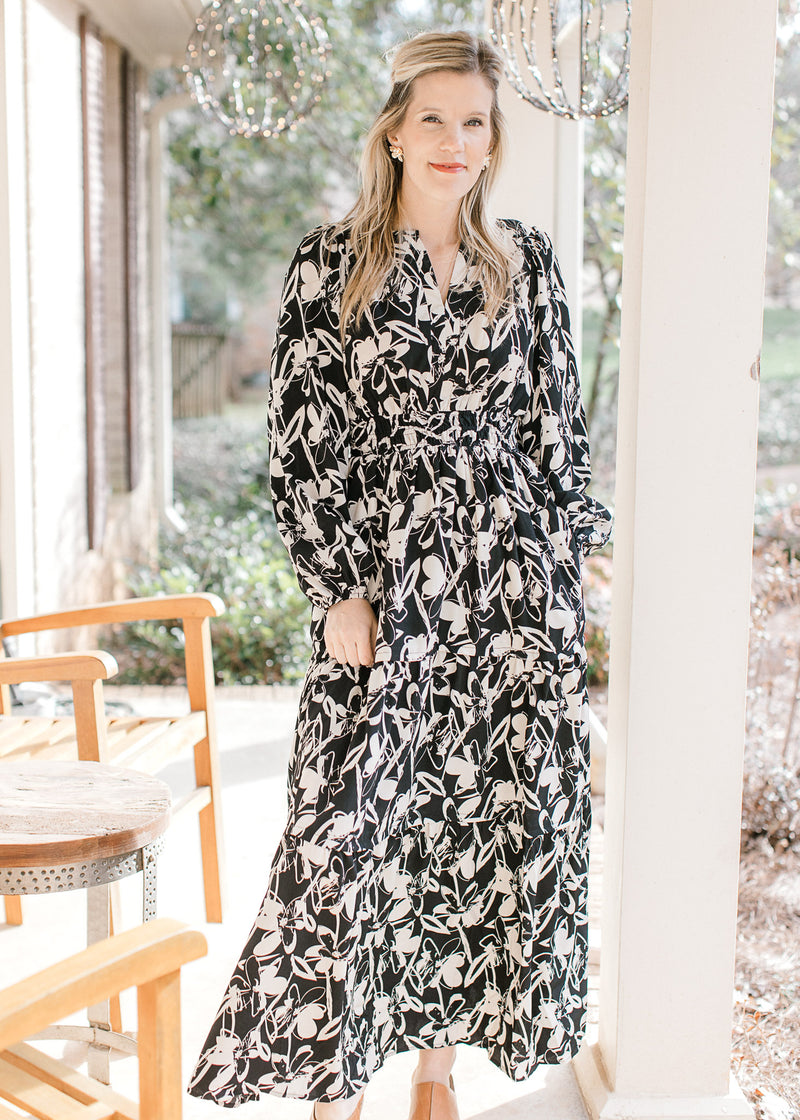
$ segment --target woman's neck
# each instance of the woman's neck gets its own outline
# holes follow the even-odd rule
[[[419,231],[420,238],[427,249],[434,252],[445,251],[458,244],[458,223],[459,203],[439,203],[435,200],[421,200],[405,198],[401,192],[398,217],[400,227]]]

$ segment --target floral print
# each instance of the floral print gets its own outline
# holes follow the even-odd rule
[[[312,657],[303,683],[288,775],[288,820],[271,866],[267,892],[194,1070],[188,1092],[232,1107],[267,1093],[332,1101],[359,1093],[389,1054],[411,1048],[473,1043],[514,1080],[528,1079],[538,1065],[574,1057],[586,1029],[587,847],[591,814],[581,558],[610,538],[611,513],[588,494],[589,450],[562,278],[548,236],[513,220],[499,223],[516,262],[512,300],[491,325],[486,318],[476,272],[463,245],[444,300],[418,230],[396,231],[396,264],[357,327],[340,340],[337,308],[352,256],[347,237],[324,225],[303,238],[286,277],[272,362],[268,415],[271,428],[270,482],[276,521],[302,589],[312,603]],[[373,666],[342,666],[325,652],[324,618],[330,604],[354,596],[370,600],[379,625]]]

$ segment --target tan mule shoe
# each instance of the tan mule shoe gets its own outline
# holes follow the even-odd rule
[[[449,1078],[449,1088],[440,1082],[412,1082],[411,1093],[411,1104],[409,1120],[460,1120],[452,1074]]]
[[[364,1092],[363,1089],[359,1098],[358,1103],[348,1119],[349,1120],[360,1120],[360,1115],[364,1097]],[[311,1120],[316,1120],[315,1103],[312,1109],[312,1115]]]

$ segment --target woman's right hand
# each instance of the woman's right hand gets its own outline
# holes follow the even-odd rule
[[[374,661],[377,619],[369,601],[364,598],[354,598],[340,601],[331,605],[327,610],[324,634],[325,645],[328,654],[341,664],[350,664],[351,666],[372,665]]]

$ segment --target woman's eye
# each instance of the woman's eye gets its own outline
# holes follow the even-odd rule
[[[483,127],[486,122],[481,118],[470,118],[465,122],[468,127]],[[441,123],[441,118],[435,114],[428,114],[422,118],[422,123]]]

